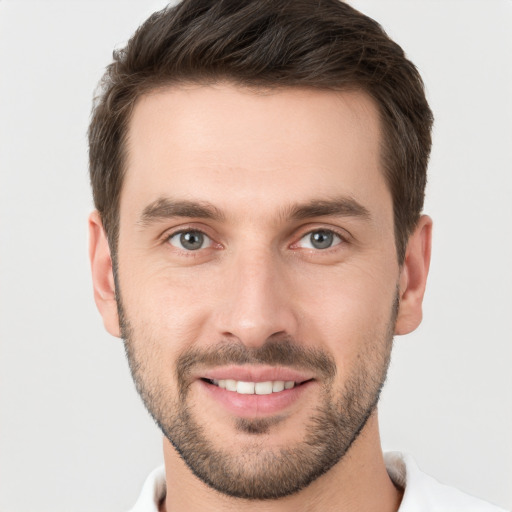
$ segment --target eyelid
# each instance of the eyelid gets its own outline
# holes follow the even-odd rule
[[[196,253],[204,249],[213,247],[218,248],[222,248],[222,244],[218,243],[212,234],[209,233],[210,230],[198,226],[193,223],[188,224],[184,224],[170,228],[166,230],[158,237],[160,242],[159,243],[172,245],[175,249],[180,250],[185,253]],[[206,247],[193,251],[188,250],[177,247],[170,243],[170,239],[175,236],[187,232],[197,232],[202,234],[206,238],[210,240],[210,244]]]
[[[178,249],[183,250],[187,252],[194,252],[202,250],[212,246],[213,240],[206,234],[198,230],[182,230],[172,233],[167,239],[168,243],[174,247]],[[196,233],[200,234],[203,238],[203,243],[207,245],[205,245],[200,247],[196,249],[187,249],[177,244],[173,243],[172,239],[176,238],[185,233]]]
[[[200,232],[209,237],[212,238],[207,229],[202,226],[195,225],[197,224],[193,222],[187,223],[187,222],[171,227],[167,228],[157,237],[163,241],[165,241],[172,236],[181,233],[189,231],[195,231]]]
[[[297,245],[304,244],[301,248],[309,250],[319,251],[324,252],[336,247],[343,242],[342,238],[336,233],[331,231],[323,230],[319,230],[317,231],[313,231],[303,236],[297,243]],[[313,243],[311,240],[313,234],[320,231],[332,235],[332,244],[327,247],[323,248],[318,247],[314,247]]]
[[[341,228],[330,226],[321,225],[317,225],[313,227],[309,226],[302,228],[298,237],[296,237],[296,241],[291,244],[290,248],[301,248],[297,246],[303,238],[316,232],[321,231],[329,232],[340,238],[341,242],[327,249],[322,250],[326,251],[339,245],[342,243],[349,243],[352,237],[347,231]]]

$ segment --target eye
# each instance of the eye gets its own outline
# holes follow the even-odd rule
[[[328,230],[318,230],[310,232],[300,239],[297,245],[303,248],[321,250],[330,248],[337,245],[341,243],[342,241],[341,237],[332,231]]]
[[[212,246],[212,240],[202,232],[197,230],[189,230],[187,231],[181,231],[174,234],[168,238],[168,242],[175,247],[188,251],[194,251]]]

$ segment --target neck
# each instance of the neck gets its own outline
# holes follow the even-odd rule
[[[395,487],[387,473],[380,444],[377,414],[376,411],[370,418],[362,431],[342,460],[306,488],[296,494],[276,500],[252,501],[228,497],[210,488],[196,477],[185,464],[169,442],[164,438],[164,455],[166,472],[167,494],[161,508],[162,512],[235,512],[321,512],[333,511],[354,512],[363,510],[369,512],[397,512],[403,493]]]

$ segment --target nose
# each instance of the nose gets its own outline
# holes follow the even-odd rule
[[[269,249],[246,254],[242,253],[233,256],[225,269],[225,286],[223,286],[221,305],[216,314],[217,330],[223,338],[235,338],[249,348],[256,348],[264,344],[267,339],[274,335],[283,335],[296,336],[297,318],[293,304],[293,286],[286,270],[285,263]]]

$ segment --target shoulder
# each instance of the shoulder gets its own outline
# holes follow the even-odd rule
[[[387,452],[385,456],[387,470],[395,485],[405,489],[399,512],[505,512],[503,509],[467,494],[459,490],[441,483],[421,471],[410,456],[397,452]]]

